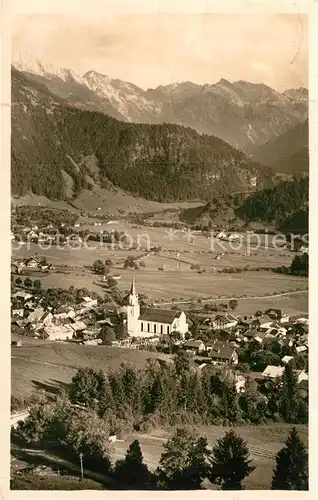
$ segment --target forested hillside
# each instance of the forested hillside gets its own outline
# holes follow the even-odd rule
[[[237,224],[242,226],[246,222],[260,222],[265,225],[270,225],[285,232],[302,233],[308,233],[308,208],[309,186],[308,177],[299,177],[289,181],[282,181],[271,188],[260,190],[256,193],[241,195],[215,196],[204,206],[186,209],[180,216],[181,220],[191,223],[195,223],[207,225]]]
[[[46,196],[51,199],[67,199],[66,185],[71,183],[74,197],[83,188],[93,189],[95,183],[105,188],[110,183],[146,198],[162,201],[194,199],[210,199],[212,192],[249,191],[254,183],[260,188],[271,184],[272,172],[247,159],[245,155],[220,139],[210,136],[200,135],[192,129],[170,124],[157,125],[124,123],[100,113],[76,109],[55,98],[40,85],[29,81],[25,75],[13,69],[12,77],[12,193],[18,195],[23,195],[29,192]],[[92,169],[86,160],[92,157],[96,158],[96,168]]]
[[[309,124],[307,120],[292,128],[285,133],[259,147],[254,150],[252,155],[254,159],[261,162],[261,163],[272,167],[279,172],[288,173],[292,174],[302,172],[308,172],[309,168]]]
[[[237,215],[247,220],[260,220],[269,223],[274,223],[277,228],[288,231],[293,231],[308,232],[308,211],[309,189],[309,181],[308,177],[302,177],[291,181],[285,181],[281,182],[271,189],[265,189],[249,197],[236,211]]]

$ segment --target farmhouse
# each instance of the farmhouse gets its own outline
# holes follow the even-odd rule
[[[230,315],[217,315],[212,323],[212,327],[215,329],[223,329],[235,327],[238,323],[237,319]]]
[[[194,354],[198,354],[200,352],[205,350],[205,346],[203,342],[200,340],[189,340],[183,344],[183,349]]]
[[[131,291],[128,297],[127,316],[127,324],[128,334],[133,337],[150,337],[156,335],[168,334],[168,335],[174,331],[180,333],[183,338],[188,329],[188,325],[185,313],[182,311],[155,309],[157,308],[146,308],[140,309],[138,298],[135,288],[135,280],[133,279],[131,287]]]
[[[228,343],[223,343],[217,341],[206,343],[206,348],[209,352],[209,356],[211,357],[213,364],[219,364],[230,363],[234,365],[238,363],[238,355],[236,350],[234,346]]]
[[[67,340],[72,339],[74,331],[73,330],[70,326],[71,325],[63,325],[59,326],[55,325],[51,325],[44,328],[44,332],[49,340]]]

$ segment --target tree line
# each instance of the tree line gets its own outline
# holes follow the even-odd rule
[[[112,465],[111,458],[112,448],[109,439],[111,431],[110,422],[100,418],[91,410],[72,406],[63,396],[54,403],[42,402],[32,407],[26,421],[20,422],[17,428],[12,431],[12,439],[16,444],[40,447],[62,451],[64,457],[74,462],[78,462],[79,453],[84,459],[84,470],[96,471],[114,479],[114,489],[205,490],[206,479],[223,490],[244,490],[244,480],[256,469],[249,455],[248,443],[231,429],[210,448],[206,437],[199,436],[195,430],[184,427],[177,428],[175,433],[165,442],[158,466],[154,471],[150,471],[144,461],[140,445],[137,439],[131,443],[124,458]],[[271,488],[278,490],[308,490],[308,452],[297,431],[294,427],[290,432],[284,447],[276,455],[276,466],[273,472]]]

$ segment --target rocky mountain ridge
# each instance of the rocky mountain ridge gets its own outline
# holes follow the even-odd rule
[[[54,68],[37,60],[28,59],[13,62],[14,67],[25,73],[30,79],[45,86],[51,92],[67,101],[70,105],[87,110],[99,111],[122,121],[137,123],[149,123],[154,124],[171,123],[193,128],[200,134],[215,135],[237,148],[248,152],[252,148],[265,143],[286,132],[308,117],[308,90],[304,88],[289,89],[284,92],[279,92],[263,84],[243,81],[230,82],[224,78],[214,84],[199,85],[190,81],[158,86],[157,88],[145,90],[131,83],[110,77],[92,70],[80,75],[69,69]]]
[[[76,196],[83,190],[94,190],[95,186],[106,188],[111,185],[149,200],[166,201],[201,199],[209,200],[213,193],[255,190],[270,184],[273,175],[271,170],[252,161],[239,151],[217,137],[200,134],[191,129],[172,124],[138,124],[121,121],[99,112],[84,110],[70,104],[69,100],[58,97],[43,84],[13,68],[12,73],[12,160],[11,164],[12,180],[12,193],[20,196],[31,193],[58,200]]]

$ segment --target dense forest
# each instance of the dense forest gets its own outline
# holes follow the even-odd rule
[[[180,214],[180,219],[192,224],[198,223],[203,220],[209,224],[214,224],[219,221],[233,223],[237,221],[251,222],[255,221],[274,226],[278,230],[288,233],[301,234],[308,233],[308,210],[309,188],[309,180],[307,176],[299,176],[289,181],[281,181],[271,188],[266,188],[250,194],[239,194],[235,195],[219,193],[212,196],[210,201],[205,205],[197,207],[186,209]]]
[[[254,194],[245,200],[245,201],[236,211],[237,215],[246,220],[261,220],[265,222],[272,223],[281,230],[291,231],[295,231],[295,228],[302,232],[308,232],[308,212],[309,190],[309,181],[308,177],[294,178],[294,181],[283,181],[273,187]]]
[[[305,120],[278,137],[260,146],[256,147],[252,153],[252,157],[263,164],[273,167],[277,171],[291,174],[303,172],[308,172],[309,168],[309,124],[308,120]]]
[[[12,193],[20,196],[30,192],[53,199],[66,199],[65,174],[72,180],[73,197],[83,188],[92,189],[92,174],[84,159],[93,155],[97,160],[97,170],[94,175],[94,180],[103,187],[107,187],[109,183],[148,199],[162,201],[196,199],[208,199],[212,193],[250,190],[254,177],[258,187],[271,185],[272,171],[251,161],[242,153],[220,139],[212,136],[200,135],[192,129],[170,124],[157,125],[124,123],[100,113],[80,110],[68,106],[52,97],[41,85],[31,82],[18,71],[12,70]]]

